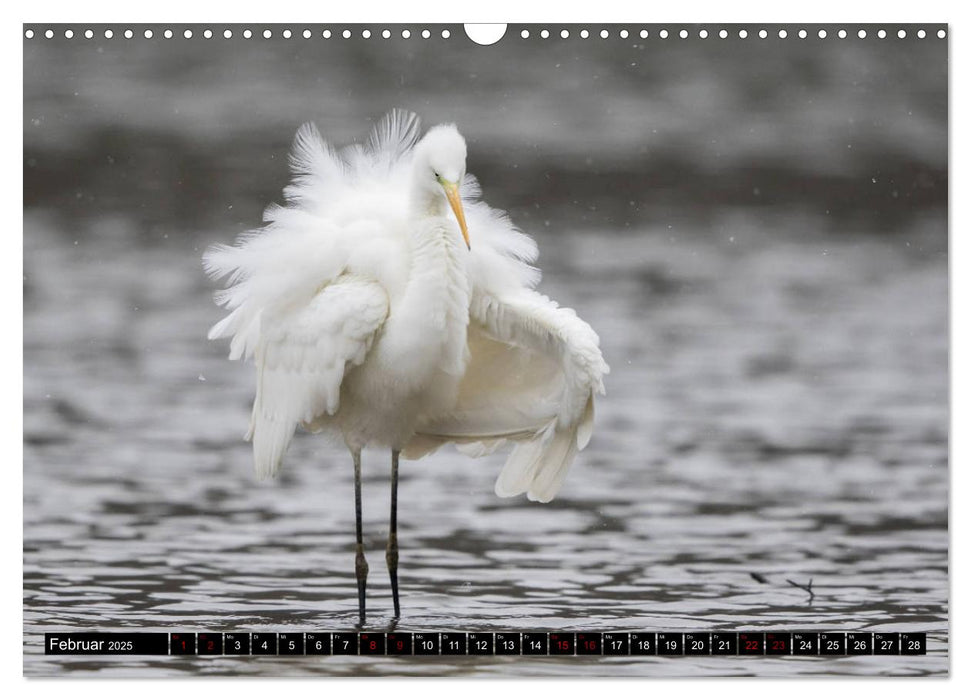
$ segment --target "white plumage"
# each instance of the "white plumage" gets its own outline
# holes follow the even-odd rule
[[[478,184],[465,173],[465,143],[453,125],[434,127],[420,142],[417,116],[394,110],[377,125],[365,145],[334,151],[310,124],[298,130],[291,157],[293,181],[285,190],[286,205],[267,208],[264,228],[244,234],[233,246],[215,246],[205,256],[205,268],[213,278],[228,278],[228,287],[217,293],[217,301],[231,312],[210,331],[210,338],[231,338],[231,359],[254,358],[259,373],[250,430],[258,476],[276,475],[297,426],[339,435],[354,453],[366,445],[383,445],[415,459],[451,442],[473,457],[489,453],[509,442],[515,446],[494,487],[500,497],[526,493],[531,500],[549,501],[556,495],[577,452],[585,447],[592,433],[594,394],[603,393],[602,376],[608,372],[595,332],[583,320],[532,289],[538,280],[535,243],[513,226],[505,215],[480,201]]]

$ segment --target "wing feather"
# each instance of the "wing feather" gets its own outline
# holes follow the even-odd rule
[[[530,499],[547,502],[555,496],[578,451],[587,446],[593,431],[594,395],[604,393],[603,376],[610,371],[602,357],[596,333],[570,309],[562,308],[546,297],[530,289],[522,288],[501,296],[480,293],[473,298],[469,336],[470,359],[454,410],[422,427],[419,433],[426,453],[432,443],[455,442],[468,454],[486,454],[507,441],[518,442],[496,482],[496,494],[511,497],[525,492]]]
[[[233,246],[217,245],[210,248],[204,256],[204,269],[214,279],[227,278],[229,286],[215,294],[216,302],[230,310],[230,314],[214,326],[209,333],[209,339],[231,337],[230,359],[250,358],[257,347],[262,315],[309,300],[320,287],[334,280],[345,268],[348,258],[347,233],[334,223],[301,209],[276,207],[267,209],[265,228],[243,234]]]
[[[361,277],[344,275],[318,293],[309,304],[264,320],[256,353],[258,381],[248,438],[252,439],[256,472],[260,478],[277,475],[284,455],[298,424],[311,422],[324,414],[333,415],[339,409],[340,387],[347,367],[362,364],[388,312],[388,296],[381,285]]]

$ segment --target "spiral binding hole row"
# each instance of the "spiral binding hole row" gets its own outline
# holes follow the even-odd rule
[[[196,33],[191,29],[182,30],[181,35],[185,40],[200,37],[206,39],[218,38],[231,39],[238,36],[248,40],[258,35],[267,40],[279,36],[287,40],[298,36],[308,40],[317,36],[326,39],[338,37],[349,39],[356,36],[365,39],[375,38],[390,39],[394,36],[409,40],[413,36],[430,39],[434,33],[428,29],[413,32],[408,29],[396,30],[386,29],[375,31],[365,29],[355,32],[350,29],[336,30],[324,29],[317,34],[309,29],[295,31],[290,29],[277,30],[265,29],[261,32],[247,28],[237,32],[228,28],[221,31],[207,28]],[[661,28],[656,34],[657,38],[665,40],[676,36],[683,40],[694,37],[701,39],[715,38],[726,39],[734,34],[741,39],[755,38],[766,39],[773,35],[784,40],[791,36],[804,39],[814,36],[820,39],[834,37],[842,39],[852,36],[852,32],[842,28],[831,33],[824,28],[811,33],[805,29],[794,30],[792,35],[786,28],[771,32],[763,28],[750,34],[746,28],[731,33],[727,29],[715,30],[700,29],[693,33],[684,28],[675,33]],[[588,29],[572,30],[564,28],[555,34],[548,29],[542,29],[535,33],[544,40],[556,35],[561,39],[568,39],[575,35],[584,40],[596,35],[605,40],[615,35],[609,30],[603,29],[594,34]],[[132,39],[139,35],[146,39],[156,39],[156,32],[149,28],[138,33],[130,28],[118,31],[121,38]],[[63,39],[82,37],[89,40],[95,38],[95,30],[87,29],[76,33],[71,28],[62,31]],[[641,39],[652,38],[647,28],[634,32],[622,28],[615,34],[623,40],[635,35]],[[48,29],[42,32],[27,28],[23,35],[28,39],[42,36],[52,40],[57,34],[54,30]],[[895,34],[884,29],[877,29],[872,35],[879,39],[884,39]],[[157,35],[165,39],[172,39],[178,34],[171,29],[164,29]],[[918,29],[914,34],[919,40],[928,37],[929,33],[924,29]],[[116,37],[113,29],[105,29],[102,36],[107,40]],[[859,29],[855,35],[860,39],[866,39],[869,35],[866,29]],[[907,30],[899,29],[895,35],[898,39],[905,39],[909,35]],[[450,30],[442,29],[438,35],[443,39],[448,39],[452,36]],[[528,39],[533,35],[527,28],[520,32],[521,39]],[[948,34],[943,28],[936,32],[937,38],[944,39]]]
[[[317,34],[310,29],[298,30],[285,29],[281,31],[265,29],[261,32],[247,28],[242,30],[225,29],[220,31],[208,28],[197,32],[187,28],[181,32],[182,39],[190,39],[200,37],[206,39],[218,38],[229,39],[236,37],[248,39],[261,35],[263,39],[271,39],[277,36],[287,39],[298,37],[309,39],[319,36],[324,39],[339,37],[349,39],[355,36],[366,39],[379,36],[387,40],[396,34],[389,29],[385,29],[379,32],[373,32],[369,29],[365,29],[356,34],[349,29],[341,31],[323,30]],[[153,39],[158,36],[165,39],[175,38],[178,34],[171,29],[162,30],[157,34],[152,28],[137,32],[131,28],[118,31],[118,38],[132,39],[138,37]],[[71,29],[65,29],[61,35],[67,40],[82,36],[86,39],[92,39],[96,36],[94,30],[88,29],[78,33]],[[58,34],[52,29],[40,32],[28,28],[24,33],[25,38],[30,39],[41,36],[52,40]],[[424,39],[429,39],[434,35],[429,29],[424,29],[413,34]],[[117,35],[113,29],[104,29],[102,36],[106,39],[113,39]],[[411,30],[405,29],[396,35],[403,39],[410,39],[413,35]],[[448,39],[452,36],[450,30],[443,29],[438,35],[443,39]]]
[[[695,36],[701,40],[716,36],[721,39],[726,39],[734,34],[726,29],[711,32],[707,29],[700,29],[694,34],[686,29],[682,29],[675,34],[681,39],[687,39]],[[787,29],[780,29],[774,32],[761,28],[752,36],[747,29],[738,29],[736,36],[741,39],[745,39],[756,36],[761,39],[767,39],[773,34],[782,40],[791,36]],[[831,36],[828,30],[820,29],[813,34],[805,29],[800,29],[792,35],[801,39],[805,39],[813,35],[822,40]],[[831,35],[843,40],[853,33],[842,28],[833,32]],[[878,29],[872,34],[881,40],[893,35],[885,29]],[[667,39],[676,35],[666,29],[660,29],[657,33],[658,38]],[[587,39],[594,35],[587,29],[580,29],[575,35],[582,39]],[[627,39],[633,35],[628,29],[621,29],[615,34],[622,39]],[[547,39],[554,35],[547,28],[536,32],[540,38]],[[568,29],[561,29],[558,34],[561,39],[568,39],[574,34]],[[913,34],[921,40],[930,35],[925,29],[919,29]],[[635,35],[641,39],[648,39],[651,35],[647,29],[642,29]],[[600,39],[609,39],[612,35],[609,30],[604,29],[599,32]],[[868,38],[868,33],[864,28],[856,31],[856,36],[861,39]],[[907,30],[901,29],[896,32],[897,39],[905,39],[908,35]],[[520,33],[521,39],[529,39],[532,35],[528,29],[523,29]],[[946,39],[947,33],[943,28],[936,32],[939,39]]]

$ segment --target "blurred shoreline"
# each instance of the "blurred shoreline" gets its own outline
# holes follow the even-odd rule
[[[509,163],[503,157],[517,153],[514,149],[481,149],[472,144],[469,170],[479,178],[487,202],[512,214],[516,220],[541,207],[543,218],[559,226],[577,222],[600,225],[604,234],[613,229],[656,225],[670,218],[695,222],[711,219],[711,212],[726,208],[750,207],[754,210],[793,207],[829,217],[834,228],[892,233],[912,228],[913,219],[947,211],[947,169],[891,155],[870,154],[862,163],[875,163],[861,172],[808,172],[776,162],[754,162],[725,171],[699,169],[670,155],[600,162],[590,159],[574,160],[536,154],[531,161]],[[49,211],[77,222],[109,212],[130,214],[141,229],[176,223],[188,231],[228,224],[257,227],[266,204],[280,201],[289,176],[286,164],[289,143],[280,139],[235,142],[233,149],[251,153],[252,164],[226,157],[227,145],[189,142],[175,134],[110,129],[91,134],[74,150],[25,147],[24,207]]]
[[[479,177],[487,201],[513,215],[563,226],[577,220],[602,232],[680,220],[699,222],[724,207],[795,208],[831,218],[835,228],[871,233],[901,231],[930,213],[947,214],[947,42],[938,40],[693,40],[523,40],[511,35],[493,49],[458,40],[221,40],[36,40],[24,42],[24,205],[76,221],[121,213],[145,230],[246,229],[258,225],[263,207],[282,198],[290,141],[301,122],[315,121],[326,139],[338,147],[364,139],[372,123],[396,105],[419,112],[424,125],[454,121],[469,141],[469,170]]]

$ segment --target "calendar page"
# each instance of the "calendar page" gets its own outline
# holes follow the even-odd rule
[[[23,24],[24,675],[73,677],[300,676],[616,677],[946,675],[949,662],[948,25],[939,24],[79,24]]]

